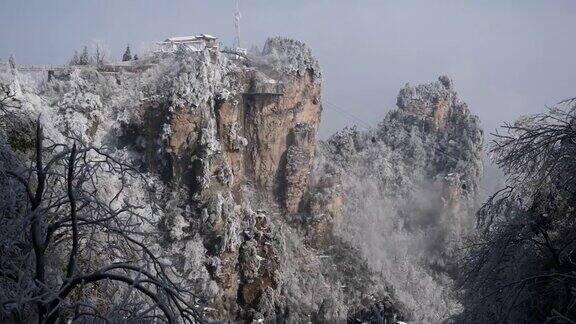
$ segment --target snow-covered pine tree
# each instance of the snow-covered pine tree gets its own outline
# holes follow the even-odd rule
[[[79,65],[89,65],[90,63],[90,57],[89,55],[87,46],[84,46],[82,54],[80,56],[79,61]]]
[[[104,62],[104,54],[98,45],[97,47],[96,45],[96,51],[94,57],[95,64],[99,66],[103,64]]]
[[[127,45],[127,47],[123,55],[122,61],[128,61],[132,60],[132,57],[129,45]]]

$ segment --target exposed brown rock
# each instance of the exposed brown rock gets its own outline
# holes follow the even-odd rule
[[[289,135],[289,146],[286,153],[285,176],[285,180],[283,188],[285,192],[284,204],[288,213],[294,213],[298,211],[302,198],[308,185],[310,167],[314,152],[315,146],[315,130],[313,125],[298,122]]]

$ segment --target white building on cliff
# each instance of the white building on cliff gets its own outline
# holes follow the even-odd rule
[[[197,36],[191,36],[175,37],[169,38],[162,42],[158,43],[160,52],[173,52],[180,48],[182,48],[189,51],[196,52],[202,51],[206,49],[217,51],[219,50],[219,44],[216,37],[209,35],[202,34]]]

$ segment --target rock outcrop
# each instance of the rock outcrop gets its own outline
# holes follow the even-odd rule
[[[316,139],[321,113],[321,73],[317,62],[303,43],[282,38],[268,39],[261,54],[245,59],[208,51],[151,56],[135,62],[137,69],[109,73],[90,67],[72,67],[46,82],[36,83],[21,76],[23,109],[33,117],[40,115],[48,137],[57,142],[66,142],[69,135],[96,146],[106,146],[117,159],[134,165],[154,183],[160,209],[152,214],[160,219],[159,250],[189,282],[189,288],[204,299],[206,316],[213,319],[281,321],[392,320],[408,318],[410,313],[424,310],[413,305],[424,300],[413,292],[423,287],[411,286],[409,293],[399,282],[398,256],[405,255],[402,265],[416,267],[412,275],[422,274],[433,283],[424,292],[440,286],[438,277],[421,267],[422,263],[433,264],[447,273],[448,265],[443,263],[452,243],[465,231],[468,214],[474,206],[480,172],[481,133],[477,122],[457,96],[447,78],[431,84],[401,89],[397,111],[391,112],[377,129],[364,133],[348,128],[322,143]],[[431,250],[434,257],[416,258],[417,252]],[[137,184],[127,184],[145,198]]]
[[[437,322],[460,309],[450,292],[451,278],[454,273],[454,252],[465,232],[471,228],[479,196],[479,183],[482,172],[482,158],[483,136],[477,116],[473,116],[454,90],[451,80],[442,75],[437,82],[415,86],[406,85],[400,92],[397,101],[398,109],[390,112],[375,130],[361,132],[354,128],[348,128],[333,135],[328,141],[320,143],[312,174],[310,206],[317,206],[319,192],[325,207],[343,201],[342,216],[320,218],[317,232],[328,226],[336,227],[336,235],[360,249],[374,271],[381,271],[382,277],[396,287],[399,299],[415,313],[415,320],[422,322]],[[333,183],[326,186],[327,178]]]

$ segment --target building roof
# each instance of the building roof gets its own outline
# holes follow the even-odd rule
[[[202,35],[194,36],[188,36],[174,37],[168,38],[163,42],[188,42],[200,40],[216,40],[217,38],[213,36],[209,35],[201,34]]]
[[[202,34],[196,37],[201,38],[213,40],[215,40],[218,38],[211,35],[206,34]]]
[[[196,36],[184,36],[182,37],[174,37],[168,38],[164,41],[167,42],[181,42],[192,41],[197,39]]]

